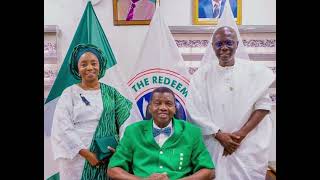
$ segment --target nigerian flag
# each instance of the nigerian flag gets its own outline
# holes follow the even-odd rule
[[[45,179],[51,177],[48,179],[59,179],[57,167],[58,167],[56,163],[53,159],[50,140],[52,121],[55,108],[57,102],[64,89],[76,83],[79,83],[79,80],[74,79],[70,72],[68,62],[71,56],[73,48],[78,44],[83,43],[88,43],[93,44],[99,47],[107,58],[107,68],[113,67],[116,63],[116,60],[114,56],[105,34],[100,24],[92,6],[91,2],[89,1],[83,14],[72,41],[60,69],[56,79],[50,92],[45,102],[44,109],[44,149],[44,172]]]

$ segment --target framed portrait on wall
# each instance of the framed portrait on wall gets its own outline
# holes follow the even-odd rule
[[[159,1],[160,4],[160,0],[117,0],[113,0],[113,13],[114,25],[149,25],[150,23],[156,8],[156,2]]]
[[[218,23],[218,19],[221,17],[226,1],[227,0],[193,0],[193,24],[198,25],[214,25]],[[229,0],[230,5],[237,24],[240,25],[242,21],[242,1],[240,0]]]

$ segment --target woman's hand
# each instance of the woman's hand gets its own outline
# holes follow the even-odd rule
[[[97,166],[101,163],[100,162],[97,158],[95,153],[89,152],[87,158],[86,158],[89,162],[91,165],[92,166]]]
[[[96,166],[100,164],[101,163],[97,158],[95,153],[88,151],[90,150],[85,149],[81,149],[79,152],[79,154],[83,157],[89,162],[91,166]]]
[[[108,163],[106,164],[108,164],[110,157],[108,157],[102,160],[103,165],[104,164]],[[109,146],[106,147],[112,152],[112,154],[115,153],[116,150],[113,148]],[[112,156],[113,155],[111,155],[111,156]]]
[[[115,149],[109,146],[107,148],[113,153],[115,153]]]

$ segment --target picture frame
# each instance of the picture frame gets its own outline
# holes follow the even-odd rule
[[[113,0],[113,19],[114,25],[118,26],[135,25],[149,25],[151,21],[156,8],[156,5],[157,1],[159,1],[159,5],[160,4],[160,0],[117,0]]]
[[[220,10],[224,8],[225,2],[228,0],[193,0],[193,24],[196,25],[216,25],[218,22],[219,17],[222,15],[223,9],[222,11]],[[232,11],[235,17],[236,24],[239,25],[242,23],[242,0],[229,0]],[[213,8],[216,7],[218,8]]]

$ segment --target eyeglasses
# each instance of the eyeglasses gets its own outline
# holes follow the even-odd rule
[[[236,42],[232,40],[228,40],[224,41],[218,41],[214,43],[214,45],[216,49],[220,49],[223,45],[224,44],[228,47],[230,48],[233,47],[233,46]]]

